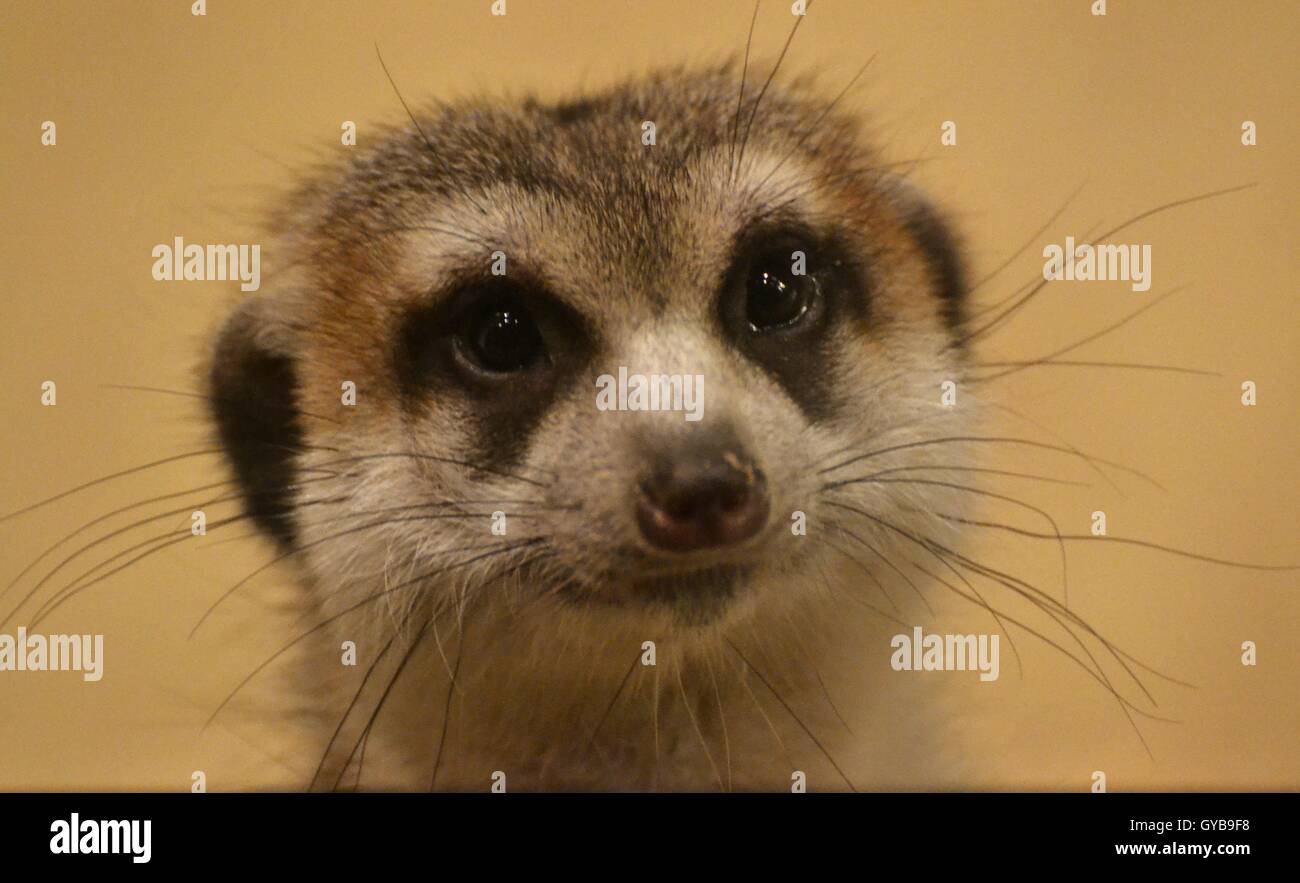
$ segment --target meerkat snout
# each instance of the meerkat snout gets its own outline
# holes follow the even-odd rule
[[[755,536],[767,522],[770,507],[765,477],[745,452],[725,437],[711,434],[681,442],[660,454],[651,473],[641,481],[636,504],[636,520],[642,536],[649,545],[659,551],[678,553],[737,545]]]

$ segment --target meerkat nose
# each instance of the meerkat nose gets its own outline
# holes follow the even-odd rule
[[[735,545],[755,535],[765,524],[770,509],[765,477],[739,445],[706,444],[683,445],[673,453],[659,457],[649,476],[641,482],[636,503],[636,519],[642,535],[651,546],[664,551],[683,552]]]

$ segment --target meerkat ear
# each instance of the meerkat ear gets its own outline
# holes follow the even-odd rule
[[[294,458],[303,441],[297,402],[297,378],[289,337],[272,312],[276,304],[269,298],[259,297],[245,302],[226,322],[218,336],[207,378],[209,407],[222,446],[243,495],[244,512],[261,529],[286,548],[294,546],[295,529],[292,517],[292,489],[295,479]]]
[[[929,268],[936,294],[941,303],[944,320],[952,332],[960,335],[964,327],[967,310],[968,279],[961,243],[950,222],[920,189],[905,179],[894,176],[892,189],[901,207],[903,224],[917,245]]]

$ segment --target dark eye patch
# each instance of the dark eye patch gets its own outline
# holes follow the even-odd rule
[[[743,232],[734,243],[732,261],[724,276],[718,300],[718,315],[724,338],[776,380],[811,421],[822,421],[832,416],[838,400],[833,379],[836,355],[834,341],[837,325],[847,322],[856,323],[864,332],[871,312],[867,272],[838,238],[795,223],[757,225]],[[796,254],[802,253],[802,268]]]
[[[393,350],[393,371],[409,411],[427,401],[457,399],[470,402],[472,449],[483,464],[506,469],[520,461],[534,430],[560,391],[573,382],[590,360],[594,347],[590,328],[579,314],[550,294],[546,287],[530,277],[519,275],[508,277],[477,277],[458,280],[430,302],[410,310],[400,322]]]

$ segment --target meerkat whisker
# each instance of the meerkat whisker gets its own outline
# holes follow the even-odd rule
[[[1104,241],[1145,219],[1182,206],[1242,191],[1254,187],[1254,182],[1192,196],[1166,203],[1133,216],[1097,237],[1096,241]],[[992,320],[959,338],[951,346],[965,345],[1000,325],[1043,290],[1048,280],[1043,278],[1031,288],[1029,292],[1013,303]]]
[[[204,729],[209,726],[240,690],[259,674],[295,646],[349,613],[355,612],[412,584],[426,581],[434,576],[448,571],[536,544],[534,540],[498,547],[455,563],[444,568],[427,571],[416,578],[372,594],[321,621],[293,639],[253,669],[217,707],[207,720]]]

